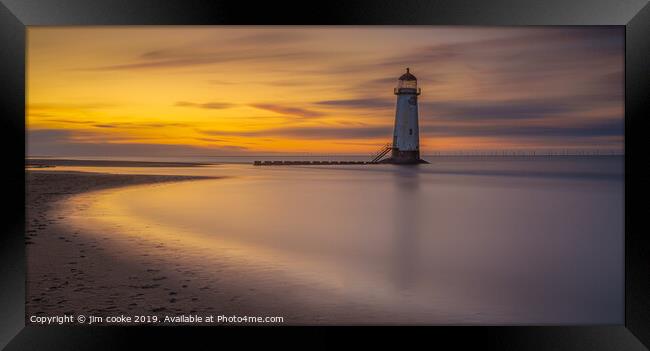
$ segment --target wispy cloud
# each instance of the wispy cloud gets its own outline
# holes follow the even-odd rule
[[[206,65],[232,62],[253,61],[269,61],[289,62],[301,59],[307,59],[322,56],[314,52],[308,52],[300,50],[263,53],[258,50],[248,49],[250,50],[210,52],[199,52],[193,53],[181,52],[176,55],[171,52],[163,54],[164,50],[156,54],[161,56],[156,56],[149,52],[144,53],[132,62],[94,67],[82,68],[78,70],[85,71],[114,71],[133,70],[164,69],[183,68]]]
[[[289,137],[299,139],[320,139],[324,140],[339,139],[370,139],[380,137],[389,137],[392,132],[392,126],[387,125],[385,126],[345,127],[296,127],[274,128],[250,131],[234,131],[212,130],[201,130],[202,133],[217,136],[259,137]]]
[[[29,155],[40,156],[66,156],[70,155],[85,156],[192,156],[227,154],[245,152],[247,148],[240,145],[219,145],[195,146],[180,144],[170,144],[146,142],[136,142],[111,138],[110,142],[106,142],[105,135],[86,132],[80,136],[79,131],[49,129],[39,130],[28,130],[27,139],[27,147]]]
[[[281,114],[299,117],[320,117],[325,115],[325,113],[318,111],[305,108],[289,106],[270,103],[257,103],[249,106],[264,110],[275,112]]]
[[[278,45],[293,44],[311,39],[309,35],[303,32],[295,31],[268,31],[255,34],[253,34],[238,36],[228,42],[232,45],[252,45],[258,47],[262,45],[267,46]]]
[[[505,139],[526,137],[543,138],[553,137],[554,138],[565,138],[565,142],[574,141],[570,138],[585,138],[609,136],[623,136],[624,122],[618,118],[612,118],[601,121],[590,121],[576,124],[561,126],[529,125],[494,125],[486,124],[464,125],[426,125],[420,128],[424,134],[431,136],[452,136],[456,137],[469,136],[487,136],[505,138]]]
[[[90,125],[98,123],[97,121],[91,120],[71,119],[50,118],[47,118],[46,121],[51,122],[81,125]]]
[[[381,109],[394,108],[395,104],[394,100],[390,100],[383,98],[359,98],[357,99],[349,99],[331,100],[317,101],[315,104],[324,106],[337,107],[353,108],[370,109]]]
[[[29,103],[27,107],[30,110],[81,110],[100,109],[116,107],[118,105],[111,103],[92,102],[88,103],[74,103],[52,102],[35,102],[33,103]]]
[[[194,107],[206,109],[225,109],[230,108],[236,106],[235,104],[224,102],[214,102],[198,103],[183,101],[179,101],[174,105],[184,107]]]
[[[121,122],[101,123],[96,120],[73,119],[49,118],[44,120],[50,123],[72,124],[76,125],[100,128],[154,128],[177,127],[190,127],[193,125],[188,123],[174,122]]]
[[[444,119],[457,121],[462,120],[473,120],[486,122],[496,120],[516,120],[539,119],[564,114],[575,111],[575,107],[564,99],[559,100],[529,99],[522,100],[490,101],[446,101],[422,103],[421,108],[438,120]]]

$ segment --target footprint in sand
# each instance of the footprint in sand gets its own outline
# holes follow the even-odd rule
[[[160,284],[146,284],[139,287],[142,289],[151,289],[155,288],[160,287]]]

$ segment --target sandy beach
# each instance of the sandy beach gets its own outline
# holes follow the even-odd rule
[[[225,250],[220,252],[208,251],[204,248],[184,244],[180,238],[163,241],[159,237],[154,240],[142,235],[146,228],[124,227],[89,229],[81,230],[70,224],[69,217],[82,213],[88,199],[74,200],[80,196],[126,188],[148,186],[155,192],[155,187],[178,182],[196,181],[207,177],[115,174],[45,170],[26,170],[27,186],[27,219],[26,230],[27,274],[26,319],[30,324],[30,316],[83,315],[99,316],[142,315],[172,316],[202,314],[249,316],[282,316],[285,324],[370,324],[414,321],[413,316],[391,314],[386,311],[378,311],[357,301],[350,301],[325,287],[292,277],[285,272],[259,264],[255,264]]]
[[[198,177],[147,175],[132,175],[47,171],[27,171],[27,221],[26,225],[27,279],[26,315],[45,315],[91,313],[103,314],[120,310],[120,306],[130,306],[131,311],[138,307],[139,313],[157,309],[157,303],[174,299],[175,294],[167,283],[150,283],[149,289],[141,288],[147,294],[137,291],[125,291],[124,286],[136,281],[146,287],[145,281],[161,282],[160,269],[125,264],[114,252],[106,252],[106,247],[97,240],[77,232],[69,232],[61,223],[67,218],[51,216],[51,210],[67,199],[79,193],[127,186],[192,180]],[[137,303],[146,300],[149,307]]]

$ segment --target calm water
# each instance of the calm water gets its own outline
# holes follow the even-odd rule
[[[176,228],[204,240],[227,241],[230,246],[239,247],[254,261],[262,251],[269,264],[295,271],[363,302],[390,310],[445,312],[468,321],[490,324],[588,323],[607,324],[623,322],[624,189],[622,156],[606,157],[496,157],[492,158],[442,157],[430,160],[433,164],[408,167],[385,165],[359,166],[293,166],[259,167],[243,164],[220,165],[194,168],[112,169],[116,172],[227,175],[227,179],[187,182],[157,186],[155,192],[146,187],[137,187],[112,194],[108,201],[133,217],[168,228]],[[76,167],[85,170],[107,171],[103,168]],[[431,323],[446,323],[432,317]]]

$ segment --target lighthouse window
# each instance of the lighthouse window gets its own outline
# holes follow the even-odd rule
[[[409,135],[412,135],[413,134],[413,130],[411,129],[409,129]]]
[[[417,89],[417,81],[415,80],[399,80],[398,83],[398,88],[403,89]]]

